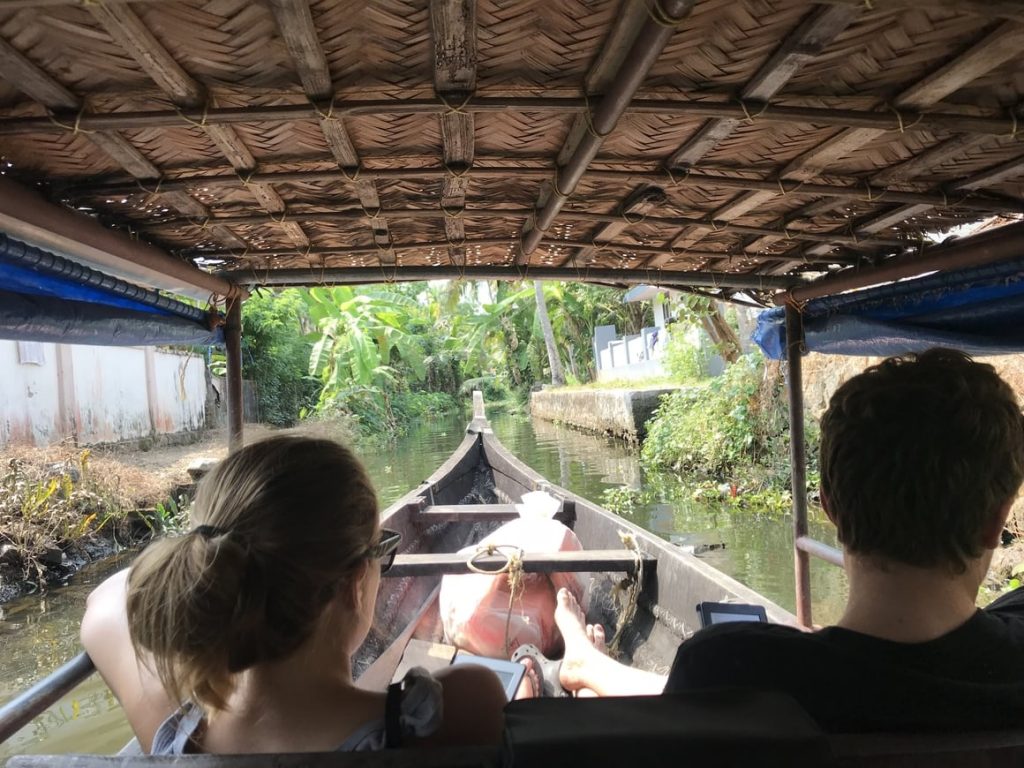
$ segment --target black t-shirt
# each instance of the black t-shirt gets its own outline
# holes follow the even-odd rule
[[[897,643],[833,626],[810,634],[791,627],[758,623],[724,623],[701,630],[680,646],[664,692],[669,693],[724,686],[783,691],[794,697],[827,732],[945,730],[965,731],[1024,727],[1024,588],[1020,588],[975,613],[964,625],[937,639],[922,643]]]

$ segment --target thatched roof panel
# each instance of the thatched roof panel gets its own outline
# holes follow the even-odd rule
[[[433,19],[423,0],[312,0],[310,27],[294,6],[219,0],[128,1],[114,17],[106,6],[55,1],[43,7],[0,10],[0,42],[14,51],[0,58],[0,155],[18,178],[171,248],[247,255],[245,263],[267,270],[266,252],[394,245],[397,264],[448,264],[451,241],[471,243],[452,252],[474,262],[555,264],[576,259],[609,266],[649,265],[675,271],[705,265],[736,270],[778,269],[810,252],[852,265],[860,254],[889,259],[923,231],[1024,209],[1024,154],[1007,109],[1024,98],[1024,30],[976,5],[970,14],[935,0],[890,10],[883,4],[811,5],[795,0],[700,0],[670,35],[651,21],[646,5],[625,0],[480,0],[473,20],[461,19],[454,0],[448,21]],[[634,98],[668,100],[652,112],[627,106],[595,148],[582,113],[609,115],[605,99],[639,28],[666,41]],[[998,118],[984,127],[955,120],[915,126],[916,111]],[[752,92],[776,105],[822,110],[799,119],[759,114]],[[325,263],[377,264],[387,256],[375,251],[365,256],[332,254]],[[517,215],[458,216],[463,204],[475,211],[514,207]],[[957,184],[981,178],[981,189],[966,201],[955,195]],[[269,269],[311,262],[312,254],[271,259]],[[571,170],[581,137],[589,160],[580,175]],[[716,116],[684,111],[688,103],[715,102]],[[459,82],[487,103],[464,104]],[[665,218],[716,219],[715,229]],[[662,188],[665,200],[637,195],[649,188]],[[539,104],[508,104],[510,97],[548,100]],[[409,208],[432,210],[433,216],[408,216]],[[409,243],[438,243],[406,252]],[[620,214],[636,204],[641,216]],[[556,175],[564,194],[551,193]]]

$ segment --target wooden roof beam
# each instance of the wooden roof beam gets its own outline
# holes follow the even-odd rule
[[[189,256],[211,259],[226,259],[243,258],[267,266],[276,258],[301,256],[312,259],[329,256],[355,256],[376,254],[377,248],[373,243],[340,247],[314,247],[309,249],[275,248],[234,252],[219,250],[201,250],[189,251]],[[645,255],[672,254],[663,246],[654,246],[631,243],[609,242],[595,248],[615,255],[624,261]],[[391,246],[397,252],[442,251],[450,244],[446,240],[395,243]],[[508,237],[466,239],[465,247],[507,247],[511,244]],[[721,251],[676,253],[675,255],[706,259],[715,258],[725,259],[737,255]],[[837,264],[860,263],[860,255],[846,256],[834,256],[830,254],[826,259],[818,259],[819,263]],[[589,247],[593,243],[582,240],[559,240],[549,245],[551,249]],[[737,258],[749,259],[744,253]]]
[[[950,202],[945,194],[911,192],[868,186],[805,183],[775,179],[757,179],[725,174],[712,175],[691,173],[677,176],[668,171],[589,170],[592,179],[627,184],[645,181],[663,186],[679,185],[761,190],[779,194],[819,197],[831,197],[844,200],[870,199],[875,202],[897,202],[943,206]],[[306,181],[358,181],[341,171],[316,170],[254,173],[248,179],[249,183],[288,183]],[[959,208],[995,213],[1024,213],[1024,200],[996,195],[973,195],[954,202]],[[363,179],[438,179],[450,174],[446,168],[364,169],[359,176]],[[475,166],[466,176],[492,179],[523,178],[545,178],[550,172],[545,168]],[[185,190],[192,186],[212,187],[239,184],[237,174],[213,176],[194,176],[162,179],[161,190]],[[113,182],[77,183],[64,189],[67,194],[79,196],[90,195],[134,194],[139,191],[137,183]]]
[[[103,29],[127,52],[174,103],[183,107],[202,108],[211,98],[205,88],[185,71],[157,39],[127,3],[110,0],[86,4],[87,8]],[[309,240],[299,225],[285,220],[286,204],[270,185],[259,183],[250,184],[244,181],[256,168],[255,160],[233,127],[206,123],[200,127],[220,150],[244,182],[247,189],[267,212],[281,216],[280,226],[297,246],[309,246]]]
[[[784,289],[802,282],[797,278],[723,272],[693,272],[638,269],[592,268],[583,273],[574,268],[530,267],[528,279],[625,284],[648,284],[667,287],[683,286],[687,287],[734,288],[742,290],[773,291]],[[248,269],[222,271],[219,275],[246,285],[286,286],[292,285],[347,284],[371,284],[384,282],[385,277],[379,267],[328,268],[322,269],[276,269],[265,272]],[[491,280],[523,280],[523,269],[516,266],[472,266],[443,265],[434,267],[418,267],[404,266],[386,274],[389,281],[408,282],[441,279]]]
[[[828,235],[792,228],[785,231],[728,222],[714,223],[704,219],[685,217],[663,217],[643,215],[643,221],[651,225],[671,227],[700,227],[724,229],[743,234],[778,234],[795,241],[838,243],[861,248],[898,247],[907,245],[907,240],[895,238],[880,238]],[[464,219],[526,219],[533,210],[525,208],[463,207],[444,211],[432,208],[388,209],[381,213],[392,219],[443,219],[453,217]],[[298,222],[333,222],[356,221],[369,217],[361,208],[324,211],[293,208],[289,215]],[[600,224],[625,224],[623,213],[596,213],[573,210],[564,210],[559,214],[562,219]],[[227,225],[264,225],[268,223],[266,215],[256,214],[214,216],[208,224],[215,222]],[[179,226],[184,221],[195,223],[190,220],[176,217],[132,223],[143,230],[160,230],[170,226]],[[626,214],[642,214],[639,204],[630,207]],[[612,238],[614,232],[596,240],[602,243]],[[640,191],[653,189],[645,186]]]
[[[436,98],[392,99],[339,99],[331,108],[328,95],[321,107],[313,104],[293,104],[246,107],[214,107],[140,111],[84,112],[68,107],[54,109],[60,119],[36,116],[0,117],[0,135],[11,135],[73,131],[75,123],[83,131],[158,128],[177,128],[204,122],[208,124],[273,123],[320,119],[329,111],[334,118],[373,115],[449,115],[458,107],[458,114],[525,112],[577,115],[585,130],[588,99],[576,97],[527,97],[481,96],[464,98],[456,104]],[[967,114],[910,110],[871,111],[809,106],[785,106],[756,101],[637,98],[627,106],[624,114],[652,114],[666,116],[718,119],[735,123],[827,125],[842,128],[859,127],[895,131],[902,125],[905,131],[941,131],[976,134],[993,137],[1011,135],[1015,125],[1012,114]]]
[[[270,5],[293,62],[296,68],[306,96],[316,105],[322,133],[339,167],[352,177],[358,177],[361,163],[358,153],[342,120],[334,115],[332,107],[334,92],[329,66],[318,37],[307,0],[271,0]],[[394,254],[390,249],[391,234],[386,219],[379,215],[370,217],[370,225],[382,264],[394,264]],[[371,212],[379,211],[381,207],[377,186],[373,179],[357,178],[355,182],[355,192],[363,208]]]
[[[776,95],[806,63],[821,53],[860,13],[860,8],[839,5],[816,7],[781,44],[754,75],[741,92],[741,102],[751,101],[766,102]],[[710,152],[740,124],[741,120],[737,118],[711,120],[665,162],[670,167],[689,167],[698,162]],[[729,221],[742,215],[750,208],[749,194],[740,196],[713,211],[708,217],[716,221]],[[696,231],[682,232],[671,241],[676,248],[690,248],[702,240],[708,230],[703,229]]]
[[[474,157],[475,131],[475,119],[473,114],[455,108],[474,93],[476,86],[477,59],[476,46],[476,0],[431,0],[430,11],[433,58],[434,89],[439,98],[454,108],[439,117],[443,144],[444,164],[455,172],[444,177],[441,195],[441,207],[444,212],[464,208],[468,180],[463,173],[472,166]],[[466,252],[462,244],[466,237],[464,221],[456,214],[444,218],[446,237],[451,244],[448,249],[449,258],[453,264],[462,265],[466,264]]]
[[[616,217],[596,230],[591,239],[595,243],[602,243],[610,241],[638,220],[646,220],[649,213],[666,202],[666,195],[660,187],[646,185],[636,188],[620,205]],[[596,246],[588,246],[574,252],[561,261],[559,267],[569,263],[578,264],[590,264],[600,249]],[[570,219],[574,218],[563,213],[563,218]]]
[[[571,134],[560,152],[557,170],[550,184],[550,189],[542,191],[538,199],[538,209],[531,224],[525,225],[521,233],[520,252],[517,256],[517,263],[528,264],[530,257],[568,198],[573,192],[603,143],[604,137],[611,132],[674,32],[674,25],[691,12],[694,0],[655,0],[649,19],[645,19],[630,44],[607,89],[587,117],[587,130],[576,139]],[[612,50],[619,50],[619,46],[605,45],[603,55],[597,62],[601,67]]]
[[[1019,55],[1024,45],[1024,27],[1006,22],[990,32],[969,48],[897,96],[893,103],[896,109],[920,109],[932,106],[974,80]],[[883,135],[886,131],[870,128],[855,128],[844,130],[798,158],[781,171],[780,176],[787,179],[804,180],[813,178],[821,173],[831,164]],[[820,213],[831,208],[816,203],[797,213],[796,217],[802,218]],[[746,245],[748,250],[757,251],[765,245],[765,241],[760,239]],[[772,196],[763,194],[753,199],[759,204]]]
[[[0,39],[0,76],[45,107],[52,110],[79,110],[83,107],[80,99],[54,78],[30,61],[5,40]],[[84,134],[88,140],[123,168],[136,179],[151,182],[154,187],[162,173],[139,150],[115,130],[103,130]],[[159,193],[160,199],[187,217],[203,220],[209,217],[209,211],[204,205],[183,190]],[[245,247],[245,242],[233,232],[222,225],[211,227],[210,234],[228,248]]]

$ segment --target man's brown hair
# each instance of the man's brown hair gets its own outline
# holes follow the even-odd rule
[[[990,365],[975,362],[967,355],[954,350],[933,349],[926,352],[889,358],[845,382],[834,394],[821,422],[821,487],[830,515],[838,529],[839,539],[849,551],[920,567],[947,566],[962,573],[967,561],[982,555],[982,530],[1016,494],[1024,477],[1024,422],[1014,393]]]

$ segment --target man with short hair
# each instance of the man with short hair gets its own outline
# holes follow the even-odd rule
[[[977,595],[1024,476],[1024,422],[1014,393],[992,368],[956,351],[935,349],[921,354],[890,358],[845,382],[834,394],[821,423],[821,501],[844,547],[850,599],[838,624],[812,633],[773,624],[727,623],[703,629],[681,645],[664,689],[668,693],[727,686],[783,691],[794,697],[827,732],[944,730],[966,730],[1017,727],[1024,721],[1024,588],[1005,595],[982,611],[976,607]],[[568,642],[562,685],[639,693],[652,678],[620,676],[577,641]],[[579,637],[563,609],[560,625],[571,636]]]

